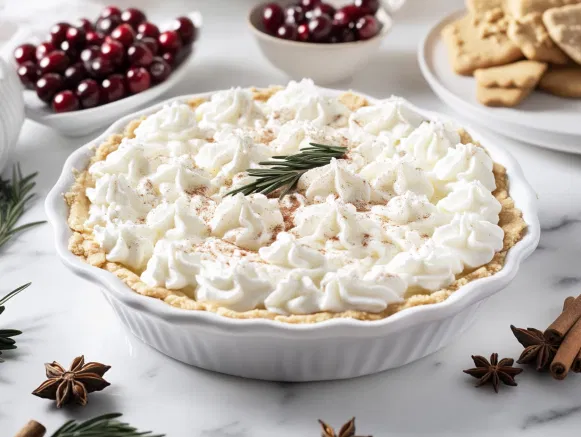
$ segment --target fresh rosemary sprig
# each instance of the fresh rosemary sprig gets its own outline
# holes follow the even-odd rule
[[[0,355],[2,355],[2,350],[11,350],[17,348],[16,341],[12,338],[23,333],[19,330],[11,329],[0,329]],[[21,286],[9,293],[0,300],[0,315],[4,312],[5,308],[4,304],[9,300],[25,289],[29,287],[32,283],[28,283]],[[0,363],[5,361],[0,357]]]
[[[0,178],[0,248],[13,236],[19,232],[43,223],[45,221],[40,221],[29,223],[16,227],[16,223],[20,219],[29,203],[33,199],[34,195],[31,191],[35,186],[34,179],[38,173],[31,174],[25,177],[23,176],[19,165],[14,165],[11,180]]]
[[[140,431],[126,423],[115,420],[123,415],[119,413],[112,413],[96,417],[80,423],[73,420],[67,422],[52,435],[52,437],[136,437],[140,436],[153,437],[165,437],[161,434],[152,435],[150,431]]]
[[[250,176],[255,176],[256,180],[248,184],[228,192],[227,195],[234,195],[240,193],[245,195],[249,195],[254,193],[269,194],[284,187],[279,197],[282,198],[294,188],[303,174],[309,170],[329,164],[333,158],[342,158],[347,150],[347,147],[338,147],[325,145],[314,143],[310,143],[310,147],[303,148],[299,153],[293,155],[273,156],[271,161],[259,162],[260,165],[269,166],[272,168],[248,169],[247,172]]]

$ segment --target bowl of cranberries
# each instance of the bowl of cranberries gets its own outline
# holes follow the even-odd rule
[[[349,79],[364,66],[378,49],[383,38],[388,32],[391,26],[390,10],[379,0],[297,0],[283,1],[279,0],[261,4],[252,9],[249,16],[249,24],[263,53],[273,65],[295,79],[309,77],[319,84],[327,84]]]
[[[194,42],[197,38],[201,24],[201,17],[197,12],[182,16],[162,26],[149,22],[144,11],[134,8],[120,9],[115,6],[110,6],[103,9],[95,20],[82,18],[73,23],[60,22],[53,25],[44,40],[40,37],[36,43],[27,42],[16,47],[13,54],[18,76],[25,89],[24,96],[27,118],[54,128],[66,135],[72,136],[85,135],[107,125],[129,112],[159,96],[181,80],[186,72],[186,62],[191,56]]]

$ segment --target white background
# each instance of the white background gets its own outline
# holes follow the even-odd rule
[[[510,333],[509,324],[544,328],[556,316],[565,297],[580,292],[581,224],[581,158],[534,148],[528,145],[498,138],[519,160],[539,196],[543,231],[540,247],[524,265],[515,282],[484,305],[477,323],[450,347],[411,365],[373,376],[346,381],[303,384],[285,384],[252,381],[210,373],[171,360],[138,341],[117,320],[96,286],[72,275],[56,257],[48,224],[23,234],[0,252],[0,295],[29,280],[34,286],[10,302],[0,320],[2,327],[20,328],[26,333],[18,338],[19,350],[4,355],[8,362],[0,365],[0,436],[10,437],[32,417],[53,431],[69,418],[86,418],[108,412],[123,411],[126,420],[139,427],[165,433],[170,437],[216,437],[319,436],[318,417],[338,427],[352,416],[356,416],[360,435],[389,436],[570,436],[581,427],[581,375],[572,375],[563,383],[530,371],[518,376],[518,388],[503,387],[497,396],[489,387],[475,389],[474,380],[460,371],[473,365],[469,355],[495,352],[516,358],[522,349]],[[168,18],[188,9],[199,9],[204,15],[205,26],[188,79],[170,92],[170,96],[231,87],[285,83],[287,79],[263,59],[246,26],[246,12],[254,2],[241,0],[141,1],[120,1],[122,6],[142,5],[154,19]],[[399,94],[428,109],[450,112],[433,94],[420,74],[416,59],[416,46],[429,27],[444,15],[462,6],[460,0],[408,0],[376,58],[350,82],[339,85],[379,97]],[[88,407],[56,410],[52,404],[29,394],[44,378],[43,363],[55,360],[67,365],[78,354],[113,366],[106,376],[113,386],[90,396]],[[74,149],[92,138],[67,139],[48,129],[26,121],[13,160],[21,162],[24,172],[38,171],[38,201],[26,216],[27,220],[44,219],[42,200],[60,173],[63,162]],[[15,20],[48,29],[50,23],[96,13],[94,2],[9,0],[0,3],[0,20]]]

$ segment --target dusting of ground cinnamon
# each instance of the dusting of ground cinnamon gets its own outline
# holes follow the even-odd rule
[[[301,202],[299,200],[296,195],[292,194],[293,195],[286,196],[286,198],[290,204],[289,206],[283,203],[279,205],[281,213],[283,218],[284,226],[284,230],[287,231],[295,227],[294,219],[294,215],[297,209],[301,206]]]
[[[416,306],[442,302],[458,289],[471,281],[493,275],[502,269],[507,251],[523,238],[527,226],[509,194],[509,183],[505,168],[495,162],[493,171],[497,187],[493,194],[499,201],[502,207],[499,223],[505,234],[503,247],[488,264],[471,271],[464,272],[447,288],[428,294],[423,290],[412,290],[403,303],[389,305],[384,311],[377,313],[354,311],[347,311],[339,313],[322,312],[308,315],[280,315],[261,308],[244,312],[238,312],[224,308],[210,302],[196,302],[190,289],[178,290],[171,290],[161,287],[151,287],[142,282],[138,274],[117,263],[107,262],[105,252],[94,240],[92,230],[85,225],[90,205],[85,193],[87,188],[94,186],[94,181],[87,170],[75,172],[75,181],[65,197],[69,210],[68,224],[73,233],[69,241],[69,250],[74,254],[93,266],[111,272],[138,294],[159,299],[172,306],[188,310],[210,311],[225,317],[244,319],[260,318],[295,324],[316,323],[335,318],[352,318],[360,320],[380,320],[404,309]],[[88,165],[104,160],[108,154],[116,150],[124,137],[131,138],[142,120],[132,121],[122,134],[113,135],[97,148]],[[194,251],[213,253],[217,250],[232,257],[248,257],[254,262],[261,262],[257,253],[245,250],[223,240],[217,240],[218,249],[213,245],[203,243],[196,247]],[[294,212],[301,206],[301,195],[296,193],[285,197],[280,204],[286,230],[294,228]],[[339,99],[352,111],[368,104],[367,99],[352,93],[345,93]],[[270,88],[265,90],[253,90],[254,99],[264,102],[281,88]],[[466,131],[459,130],[462,143],[475,143]],[[202,206],[198,214],[211,213],[211,202],[209,198]],[[193,99],[187,103],[194,109],[207,99]],[[369,237],[364,235],[364,244]],[[336,236],[330,240],[339,240]]]

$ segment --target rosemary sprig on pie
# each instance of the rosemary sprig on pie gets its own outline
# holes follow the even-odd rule
[[[44,223],[44,221],[31,222],[20,226],[16,226],[18,221],[24,213],[28,205],[35,195],[31,191],[35,186],[34,178],[37,176],[37,172],[23,177],[19,164],[13,167],[11,180],[0,178],[0,248],[12,237],[17,233],[40,224]]]
[[[255,193],[259,193],[267,195],[277,190],[282,189],[281,193],[279,197],[282,198],[294,188],[303,174],[309,170],[329,164],[333,158],[339,159],[344,157],[347,147],[338,147],[314,143],[310,143],[310,147],[303,148],[299,153],[292,155],[273,156],[271,161],[258,162],[260,165],[269,166],[271,168],[249,169],[246,172],[251,176],[255,176],[256,180],[253,182],[228,192],[226,195],[234,195],[240,193],[247,195]]]
[[[19,330],[11,329],[0,329],[0,355],[2,355],[2,350],[11,350],[17,348],[16,343],[13,337],[14,337],[23,333]],[[0,299],[0,315],[4,312],[5,308],[4,304],[9,300],[25,289],[29,287],[31,283],[26,284],[21,286],[9,293],[7,295]],[[0,363],[5,361],[0,357]]]

